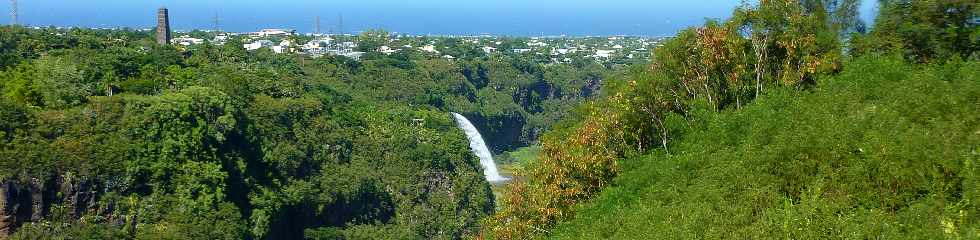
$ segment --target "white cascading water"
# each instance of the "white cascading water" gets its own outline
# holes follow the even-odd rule
[[[496,182],[507,181],[509,179],[500,175],[494,161],[491,153],[487,147],[482,136],[472,123],[463,115],[456,113],[451,113],[456,120],[457,124],[465,133],[470,143],[471,150],[480,158],[480,162],[484,169],[484,174],[488,182]]]

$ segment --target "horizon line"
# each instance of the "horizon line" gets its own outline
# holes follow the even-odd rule
[[[454,33],[450,34],[444,33],[421,33],[392,31],[388,29],[380,28],[371,28],[373,29],[361,30],[343,34],[331,33],[319,33],[323,35],[348,35],[355,36],[361,33],[373,30],[382,30],[387,31],[392,35],[432,36],[437,37],[466,37],[483,36],[506,37],[514,36],[527,37],[608,37],[612,36],[631,37],[646,37],[661,38],[673,36],[674,35],[656,34],[571,34],[566,33],[558,34],[539,34],[535,35],[527,34],[508,34],[490,33],[486,32],[482,33]],[[3,24],[3,26],[19,26],[27,28],[42,29],[46,28],[65,29],[113,30],[123,30],[127,29],[141,31],[153,31],[156,27],[151,27],[109,26],[103,27],[81,26],[63,26],[55,25],[39,26],[23,24]],[[259,28],[255,31],[228,31],[218,30],[218,32],[233,33],[248,33],[257,32],[266,29],[279,29],[292,30],[298,35],[305,35],[316,34],[315,31],[301,31],[286,27],[278,28]],[[172,29],[171,31],[177,33],[188,33],[196,31],[209,32],[217,31],[213,29],[206,29],[196,28],[191,30],[181,29]]]

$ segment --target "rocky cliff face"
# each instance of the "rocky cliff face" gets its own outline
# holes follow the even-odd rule
[[[42,178],[29,178],[25,180],[8,179],[0,182],[0,239],[6,239],[16,230],[25,223],[41,221],[49,212],[52,206],[57,205],[64,206],[70,218],[77,219],[90,210],[97,208],[97,197],[99,193],[95,185],[90,181],[84,181],[77,179],[70,174],[65,174],[52,177]]]
[[[11,207],[13,204],[11,195],[12,193],[10,185],[8,182],[3,182],[5,183],[0,184],[0,238],[5,239],[8,237],[14,227],[14,222],[16,222],[16,219],[11,210],[15,208]]]
[[[43,202],[42,195],[40,192],[34,193],[31,191],[39,188],[32,186],[38,184],[30,184],[37,181],[30,181],[26,184],[19,184],[7,179],[0,184],[0,214],[0,238],[6,238],[25,222],[30,220],[34,215],[41,216],[41,214],[34,214],[35,209],[43,209],[43,206],[33,206],[35,198],[38,198],[38,202]]]
[[[484,116],[479,113],[469,114],[464,114],[480,132],[491,151],[495,153],[499,153],[505,150],[511,149],[515,149],[521,146],[525,146],[529,143],[523,132],[527,121],[524,116],[515,112],[505,115],[489,116]]]

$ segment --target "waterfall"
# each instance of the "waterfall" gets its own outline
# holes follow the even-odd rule
[[[481,164],[484,169],[484,174],[488,182],[500,182],[509,180],[508,178],[502,177],[499,173],[491,153],[487,147],[482,136],[470,121],[464,116],[457,113],[452,113],[460,129],[464,131],[470,143],[470,147],[473,153],[477,155],[480,159]]]

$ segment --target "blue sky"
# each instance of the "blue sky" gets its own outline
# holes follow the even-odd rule
[[[222,29],[233,31],[252,31],[263,28],[289,28],[304,32],[313,32],[315,16],[321,16],[321,29],[325,31],[337,29],[338,15],[344,15],[344,30],[351,32],[372,28],[383,28],[390,31],[424,34],[474,34],[485,33],[511,35],[603,35],[620,34],[665,36],[685,27],[703,23],[705,18],[723,18],[728,16],[740,0],[547,0],[290,0],[92,0],[88,1],[68,0],[19,0],[20,22],[31,25],[43,25],[101,27],[124,26],[138,28],[152,27],[154,23],[155,9],[165,5],[171,10],[171,22],[175,29],[211,28],[216,12],[221,20]],[[7,13],[11,10],[8,0],[0,4],[0,12]],[[865,12],[872,13],[874,5],[865,3]],[[10,17],[1,17],[0,24],[9,24]],[[864,0],[871,3],[876,0]]]

